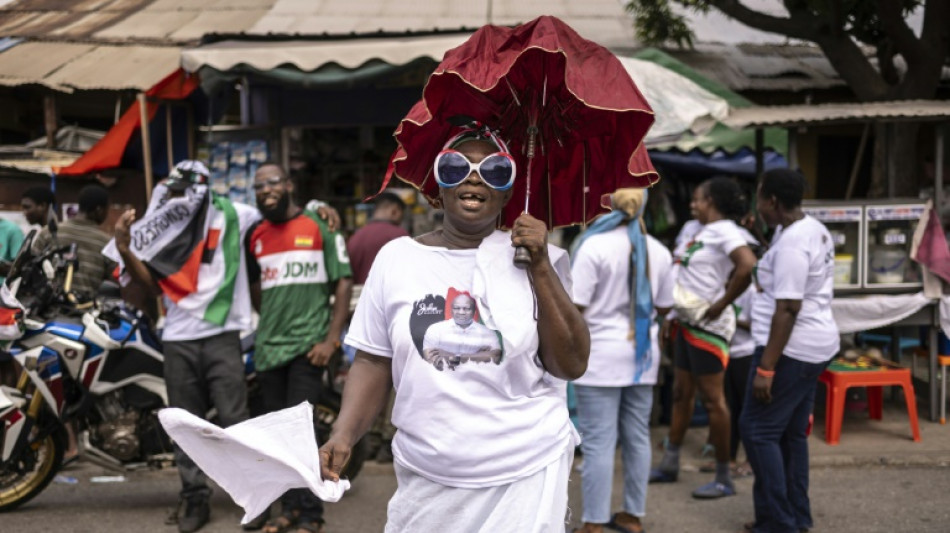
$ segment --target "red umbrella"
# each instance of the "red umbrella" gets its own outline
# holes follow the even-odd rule
[[[502,225],[507,228],[526,210],[552,228],[588,222],[605,210],[601,198],[619,188],[649,186],[659,179],[641,142],[654,119],[653,112],[618,59],[606,48],[584,39],[562,21],[549,15],[513,28],[484,25],[463,44],[447,52],[424,88],[423,97],[400,123],[394,135],[399,145],[392,159],[393,169],[398,178],[415,186],[432,201],[439,195],[432,169],[434,159],[450,136],[458,130],[459,117],[480,122],[497,131],[515,157],[518,172],[512,198],[504,213]]]

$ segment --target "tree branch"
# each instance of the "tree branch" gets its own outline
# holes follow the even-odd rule
[[[887,99],[890,93],[890,86],[885,82],[880,73],[876,70],[860,48],[849,35],[835,35],[818,33],[814,41],[822,50],[835,70],[862,101],[869,101]]]
[[[883,30],[891,40],[897,53],[903,56],[908,65],[918,63],[927,52],[923,47],[913,31],[905,21],[902,6],[900,0],[878,0],[877,4],[879,21]]]
[[[899,84],[900,77],[894,62],[894,58],[896,53],[893,43],[890,39],[886,38],[879,42],[876,51],[879,70],[885,82],[892,86]]]
[[[932,52],[934,56],[943,56],[939,59],[942,64],[945,57],[950,56],[950,24],[946,21],[950,20],[950,0],[928,0],[925,6],[923,27],[920,42],[921,46],[925,51]]]
[[[810,21],[806,21],[799,17],[782,18],[769,15],[747,8],[738,0],[710,0],[710,4],[726,15],[748,26],[768,32],[776,33],[803,40],[814,40],[814,24]]]

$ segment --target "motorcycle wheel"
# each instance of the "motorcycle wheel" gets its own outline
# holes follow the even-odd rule
[[[10,511],[23,504],[40,494],[53,479],[61,467],[67,436],[62,426],[44,436],[36,437],[31,436],[31,442],[20,454],[4,464],[0,465],[0,512]],[[35,427],[33,433],[40,435]],[[31,469],[26,467],[32,465]]]

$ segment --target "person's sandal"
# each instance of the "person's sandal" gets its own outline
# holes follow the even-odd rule
[[[604,524],[606,528],[623,533],[645,533],[645,529],[640,521],[638,517],[624,513],[616,513],[611,516],[609,523]],[[636,520],[636,526],[621,523],[618,519],[622,514],[624,519],[628,517],[631,519]]]
[[[264,525],[261,531],[264,533],[286,533],[296,526],[295,521],[290,517],[282,515],[274,519],[268,520]]]
[[[297,524],[296,527],[295,533],[324,533],[324,524],[316,521],[310,522],[302,522]]]
[[[648,483],[672,483],[677,481],[678,477],[678,471],[665,471],[658,468],[653,468],[650,472]]]
[[[700,499],[716,499],[728,496],[733,496],[737,493],[734,488],[725,484],[713,481],[693,491],[692,494],[693,498]]]

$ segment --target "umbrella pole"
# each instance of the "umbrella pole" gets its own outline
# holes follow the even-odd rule
[[[528,213],[528,208],[531,189],[531,169],[536,147],[536,139],[538,131],[538,127],[533,125],[528,127],[528,133],[526,154],[528,159],[526,177],[526,182],[525,203],[523,213]],[[522,246],[518,246],[515,251],[513,262],[517,267],[524,269],[531,263],[531,255],[528,249]]]

